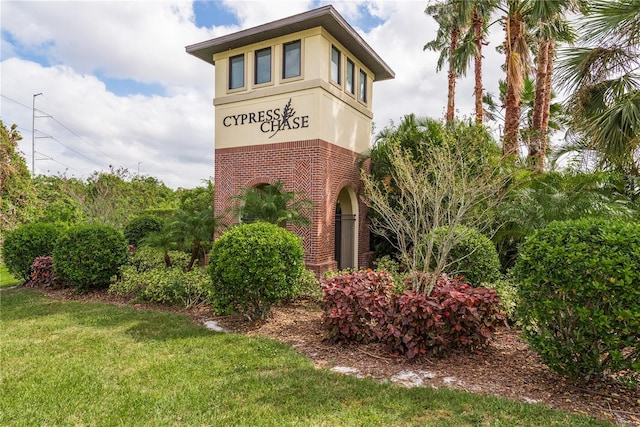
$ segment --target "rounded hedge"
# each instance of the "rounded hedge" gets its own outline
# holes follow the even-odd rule
[[[138,247],[141,241],[151,233],[161,231],[163,223],[161,220],[155,217],[146,215],[148,216],[140,216],[133,219],[125,226],[124,235],[128,243],[129,244]]]
[[[51,256],[56,242],[60,234],[59,227],[48,223],[31,223],[19,227],[13,230],[6,235],[3,245],[3,261],[10,273],[16,277],[28,280],[31,266],[34,260],[39,257],[47,256]]]
[[[279,303],[282,299],[296,295],[302,273],[304,269],[302,241],[298,236],[278,226],[262,222],[232,227],[214,242],[210,255],[210,270],[213,283],[213,297],[217,308],[226,311],[238,310],[251,320],[257,317],[263,318],[267,315],[272,305]]]
[[[119,269],[128,259],[127,245],[124,236],[119,232],[111,227],[103,225],[83,225],[72,227],[60,236],[53,252],[54,268],[57,275],[66,281],[67,285],[74,287],[80,291],[84,291],[95,288],[104,288],[109,286],[112,277],[119,273]]]
[[[552,370],[576,380],[588,380],[593,377],[628,369],[640,372],[640,259],[640,223],[625,223],[603,220],[586,219],[577,221],[555,222],[529,236],[522,245],[514,272],[519,284],[518,316],[522,324],[524,334],[531,347]]]
[[[454,238],[457,243],[453,245],[447,257],[447,261],[449,265],[444,271],[450,275],[463,276],[466,281],[474,286],[478,286],[482,283],[494,282],[502,278],[502,274],[500,270],[500,261],[496,248],[492,241],[475,229],[463,226],[456,226],[454,233]],[[435,230],[434,243],[434,247],[436,251],[445,237],[448,231],[448,227],[443,227]]]

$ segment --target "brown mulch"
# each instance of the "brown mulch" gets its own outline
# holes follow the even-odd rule
[[[640,426],[640,386],[629,388],[613,380],[594,382],[584,385],[577,385],[550,371],[520,338],[519,330],[506,328],[499,329],[487,349],[481,352],[469,353],[455,353],[445,358],[419,358],[412,360],[391,355],[380,344],[354,345],[329,344],[324,342],[324,332],[321,320],[321,307],[316,301],[302,299],[280,307],[274,307],[267,321],[249,322],[239,315],[217,316],[207,307],[184,309],[152,304],[132,304],[129,299],[109,294],[103,290],[79,295],[68,289],[45,289],[44,293],[52,298],[127,305],[140,310],[159,310],[186,314],[198,324],[212,319],[228,331],[244,334],[266,336],[288,343],[300,353],[311,359],[316,367],[329,369],[342,367],[358,369],[354,374],[382,381],[391,380],[413,373],[418,376],[403,382],[408,386],[417,384],[438,388],[454,388],[482,394],[501,396],[520,401],[541,403],[549,407],[608,420],[618,425]]]

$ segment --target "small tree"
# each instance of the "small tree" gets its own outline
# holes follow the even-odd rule
[[[204,259],[204,255],[208,250],[216,230],[225,227],[221,217],[215,216],[212,208],[197,212],[190,212],[182,210],[177,211],[174,216],[169,225],[169,235],[180,245],[190,249],[191,257],[189,264],[186,271],[190,271],[192,269],[196,259]]]
[[[371,174],[363,173],[363,179],[367,202],[374,212],[371,219],[371,231],[386,238],[398,252],[401,261],[412,271],[431,273],[432,280],[426,282],[415,279],[413,286],[416,291],[430,293],[436,280],[452,260],[448,259],[449,252],[459,241],[461,236],[455,232],[457,225],[464,225],[482,230],[487,228],[492,207],[499,203],[504,179],[491,161],[491,151],[468,136],[478,133],[483,128],[460,124],[453,126],[426,128],[427,133],[416,132],[409,146],[387,130],[385,139],[377,143],[384,146],[386,176],[376,179]],[[432,231],[441,227],[448,231],[439,237],[436,248],[436,236]],[[438,145],[428,138],[437,130]],[[429,259],[435,260],[431,265]]]
[[[312,208],[313,202],[309,199],[299,198],[300,193],[293,191],[286,191],[283,182],[279,180],[272,184],[259,187],[250,187],[243,190],[237,195],[231,198],[236,202],[233,211],[235,216],[239,218],[242,222],[247,223],[262,221],[278,225],[284,228],[288,224],[300,226],[309,226],[312,220],[304,213]]]

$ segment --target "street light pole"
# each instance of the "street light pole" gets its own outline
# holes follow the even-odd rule
[[[42,93],[38,93],[33,95],[32,111],[32,169],[31,174],[33,178],[35,175],[35,100],[37,96],[42,95],[44,94]]]

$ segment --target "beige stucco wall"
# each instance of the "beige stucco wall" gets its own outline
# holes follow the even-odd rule
[[[292,141],[310,140],[318,138],[359,153],[363,152],[370,148],[371,128],[372,83],[374,79],[372,73],[321,27],[311,29],[214,55],[216,69],[215,126],[215,148],[226,148]],[[282,80],[282,44],[299,39],[302,41],[302,68],[300,77]],[[253,84],[254,50],[272,46],[272,81],[258,86]],[[344,90],[344,75],[347,57],[356,64],[354,84],[358,87],[359,69],[367,73],[367,103],[362,103],[353,95]],[[245,52],[245,87],[228,91],[228,58]],[[332,44],[342,52],[341,60],[342,84],[338,85],[330,81],[330,57]],[[269,119],[282,112],[290,99],[294,113],[289,122],[291,128],[275,131]]]

